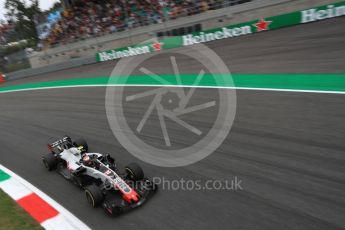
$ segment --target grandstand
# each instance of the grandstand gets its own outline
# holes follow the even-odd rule
[[[127,1],[115,0],[63,0],[64,11],[61,18],[52,29],[48,37],[42,41],[49,46],[55,46],[59,44],[64,44],[93,37],[101,36],[139,27],[155,24],[163,23],[167,21],[198,14],[208,11],[227,7],[252,1],[253,0],[131,0]]]
[[[132,0],[128,1],[116,0],[61,0],[62,8],[56,8],[51,13],[61,12],[61,17],[51,25],[35,51],[27,54],[32,70],[13,74],[17,76],[28,75],[84,65],[97,62],[96,54],[116,49],[131,47],[148,40],[163,41],[173,37],[186,36],[192,34],[198,34],[205,31],[258,20],[261,17],[265,18],[313,7],[315,3],[308,1],[282,0],[165,0]],[[335,3],[331,0],[321,0],[319,4]]]

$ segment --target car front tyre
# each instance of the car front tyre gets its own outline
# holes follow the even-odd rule
[[[126,172],[128,176],[128,177],[134,181],[139,181],[143,179],[144,177],[144,173],[142,169],[138,164],[134,163],[131,163],[125,167]]]
[[[103,202],[104,198],[103,194],[99,187],[93,184],[91,185],[90,185],[85,188],[85,192],[88,203],[94,208],[98,206]]]

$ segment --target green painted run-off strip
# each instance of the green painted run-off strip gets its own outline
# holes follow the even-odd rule
[[[4,181],[10,178],[11,176],[6,173],[0,169],[0,182]]]
[[[205,74],[202,79],[198,84],[194,84],[197,75],[193,74],[183,74],[181,77],[183,86],[225,87],[271,89],[280,90],[322,91],[345,92],[345,74],[233,74],[232,77],[228,75],[214,74]],[[178,85],[174,75],[161,75],[162,81],[158,81],[146,75],[140,76],[131,76],[127,77],[123,76],[118,76],[109,78],[104,76],[88,78],[78,78],[44,82],[40,82],[0,87],[0,92],[7,92],[17,90],[23,90],[52,87],[60,87],[97,85],[102,86],[107,84],[116,85]]]

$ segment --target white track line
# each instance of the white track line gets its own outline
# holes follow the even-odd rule
[[[205,86],[183,85],[140,85],[132,84],[134,85],[128,84],[99,84],[95,85],[78,85],[64,86],[42,87],[36,88],[18,89],[14,90],[0,91],[0,95],[2,93],[9,93],[25,91],[33,91],[42,90],[53,89],[70,88],[93,87],[125,87],[123,86],[132,87],[156,87],[187,88],[192,88],[190,87],[198,88],[221,89],[247,90],[256,91],[266,91],[285,92],[308,93],[331,94],[345,94],[345,91],[333,91],[313,90],[309,90],[287,89],[265,88],[240,87],[233,87],[211,86]]]

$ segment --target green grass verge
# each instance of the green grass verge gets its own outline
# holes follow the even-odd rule
[[[43,228],[24,210],[14,201],[6,194],[0,189],[0,230],[34,230],[38,229],[42,230]]]

